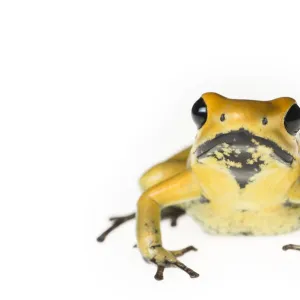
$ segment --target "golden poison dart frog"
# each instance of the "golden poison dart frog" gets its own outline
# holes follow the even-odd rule
[[[97,241],[103,241],[109,232],[126,221],[136,217],[137,245],[144,259],[157,265],[156,280],[162,280],[165,267],[176,267],[186,272],[193,278],[198,277],[197,273],[180,262],[177,258],[185,253],[197,249],[191,246],[175,251],[169,251],[163,247],[159,220],[169,218],[172,226],[176,225],[177,218],[186,213],[199,222],[207,232],[212,233],[236,235],[272,235],[286,233],[300,228],[300,166],[299,143],[297,136],[300,126],[300,109],[295,100],[287,97],[279,98],[269,101],[240,100],[227,98],[215,93],[206,93],[192,106],[192,117],[198,129],[194,144],[190,147],[151,168],[140,179],[140,184],[144,192],[138,201],[136,214],[111,219],[114,224],[99,237]],[[300,246],[291,244],[283,247],[284,250],[291,249],[300,250]]]

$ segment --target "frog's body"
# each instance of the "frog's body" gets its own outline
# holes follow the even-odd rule
[[[286,233],[300,228],[300,160],[298,140],[296,134],[300,128],[300,109],[292,98],[279,98],[268,102],[229,99],[214,93],[206,93],[196,102],[192,110],[193,117],[199,129],[194,144],[166,161],[154,166],[141,177],[140,182],[144,192],[138,203],[137,232],[138,246],[144,257],[158,265],[157,279],[162,279],[163,268],[173,265],[185,270],[192,277],[198,277],[196,273],[179,262],[176,257],[194,248],[190,247],[177,251],[167,251],[162,246],[160,230],[160,211],[165,207],[174,206],[182,208],[188,214],[201,223],[207,232],[221,234],[266,235]],[[298,249],[298,245],[288,247]]]
[[[184,204],[186,211],[202,223],[207,230],[211,232],[221,233],[258,235],[265,234],[276,234],[288,232],[300,227],[300,206],[291,206],[289,201],[288,192],[299,176],[299,159],[297,155],[291,156],[286,152],[282,152],[283,158],[276,156],[274,148],[269,139],[262,138],[262,133],[259,137],[243,129],[239,129],[223,135],[223,140],[229,139],[230,144],[223,142],[200,156],[199,150],[203,145],[195,149],[195,155],[193,169],[201,183],[202,195],[208,201],[203,204],[200,200]],[[284,162],[284,155],[288,157]]]
[[[202,225],[205,231],[214,234],[255,235],[269,235],[286,233],[300,228],[300,204],[290,202],[287,195],[291,185],[297,177],[298,168],[291,169],[280,162],[263,160],[263,168],[252,177],[252,181],[250,185],[244,187],[239,185],[224,160],[230,155],[219,156],[219,160],[213,157],[205,160],[207,164],[202,163],[196,167],[200,174],[206,174],[201,180],[207,192],[199,197],[178,205],[182,209]],[[143,189],[146,190],[159,183],[185,170],[190,168],[190,159],[189,159],[191,147],[179,153],[181,158],[175,156],[166,161],[155,166],[148,171],[141,177],[140,182]],[[234,153],[229,146],[225,146],[226,153]],[[218,164],[221,160],[225,165],[220,169]],[[265,155],[264,151],[271,151],[262,147],[263,152],[261,156]],[[242,151],[236,156],[242,155]],[[183,154],[187,155],[185,160]],[[258,155],[258,151],[254,152]]]

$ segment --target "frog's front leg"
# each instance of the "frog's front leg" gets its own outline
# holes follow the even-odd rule
[[[177,257],[191,250],[197,250],[192,246],[176,251],[169,251],[163,248],[161,237],[160,224],[160,213],[162,208],[167,206],[174,205],[184,202],[200,198],[201,194],[200,185],[196,177],[190,170],[187,170],[147,190],[140,198],[138,202],[137,219],[137,234],[138,248],[145,259],[154,263],[158,266],[158,269],[155,278],[159,280],[163,279],[162,278],[164,267],[177,267],[188,273],[193,278],[198,277],[199,275],[179,261],[178,262]]]
[[[292,187],[288,195],[288,199],[286,203],[291,206],[300,206],[300,177]],[[292,249],[293,250],[299,250],[300,252],[300,245],[290,244],[286,245],[285,244],[282,248],[284,251]]]
[[[110,221],[112,221],[112,225],[100,235],[97,239],[98,242],[103,242],[109,234],[121,225],[135,218],[137,214],[134,213],[127,215],[124,216],[114,217],[109,218]],[[170,219],[170,225],[173,227],[177,225],[177,221],[181,216],[185,214],[185,211],[179,207],[174,206],[170,206],[165,208],[161,211],[161,220]]]

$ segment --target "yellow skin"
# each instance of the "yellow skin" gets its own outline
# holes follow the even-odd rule
[[[299,176],[300,166],[299,145],[296,136],[289,134],[284,126],[284,119],[289,109],[296,102],[291,98],[279,98],[268,102],[229,99],[214,93],[207,93],[202,96],[207,107],[207,118],[205,123],[198,131],[194,144],[166,161],[154,166],[141,177],[140,184],[144,191],[137,204],[137,245],[143,257],[148,261],[155,263],[158,267],[156,279],[162,279],[164,267],[175,266],[187,272],[192,277],[198,277],[197,273],[188,268],[179,261],[177,257],[195,248],[191,246],[177,251],[168,251],[163,247],[160,228],[161,210],[169,206],[177,206],[184,209],[186,213],[202,224],[206,231],[219,234],[268,235],[281,234],[295,230],[300,227],[300,181]],[[247,138],[249,131],[252,135],[246,147],[239,147],[223,141],[199,156],[199,149],[209,141],[213,140],[218,136],[242,130]],[[277,157],[274,148],[264,142],[264,138],[293,158],[289,165]],[[251,171],[245,181],[239,181],[237,173],[244,168]],[[297,245],[286,245],[284,249],[300,249]],[[240,161],[239,157],[247,158]]]

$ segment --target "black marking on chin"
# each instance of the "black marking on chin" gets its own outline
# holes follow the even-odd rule
[[[264,138],[256,136],[243,128],[224,134],[218,134],[215,138],[204,143],[197,148],[195,152],[198,159],[209,157],[213,157],[220,161],[224,160],[233,163],[233,165],[227,164],[228,168],[235,178],[240,187],[243,188],[250,182],[251,177],[260,172],[262,167],[265,163],[260,157],[254,160],[253,157],[253,153],[248,152],[249,147],[253,148],[255,152],[259,144],[270,148],[273,150],[273,158],[289,166],[291,165],[294,159],[288,152],[282,149],[274,142]],[[227,152],[223,145],[225,142],[231,151]],[[215,151],[219,152],[222,156],[217,157]],[[249,163],[250,160],[253,164]]]
[[[199,158],[205,154],[210,150],[215,147],[223,143],[225,143],[231,146],[235,145],[239,147],[244,147],[248,146],[253,147],[257,145],[251,140],[254,139],[261,145],[271,148],[274,152],[275,155],[287,164],[291,165],[294,159],[293,156],[286,151],[282,149],[274,142],[270,140],[254,135],[250,132],[244,128],[240,128],[239,130],[230,132],[225,134],[219,134],[213,139],[206,142],[198,147],[196,151],[197,158]]]
[[[293,209],[300,208],[300,204],[291,202],[290,200],[286,200],[283,204],[284,207]]]
[[[199,200],[200,203],[202,204],[206,204],[210,203],[210,199],[209,201],[206,197],[202,196],[201,197]]]
[[[231,154],[228,158],[229,160],[234,162],[237,163],[241,163],[242,167],[243,168],[234,167],[236,166],[231,166],[229,167],[230,171],[236,179],[236,180],[241,188],[244,188],[250,181],[251,177],[253,177],[253,176],[261,171],[261,166],[264,165],[264,161],[259,158],[258,158],[256,162],[254,161],[253,160],[253,164],[247,164],[247,161],[252,159],[252,153],[246,152],[242,152],[236,157],[237,156]]]

